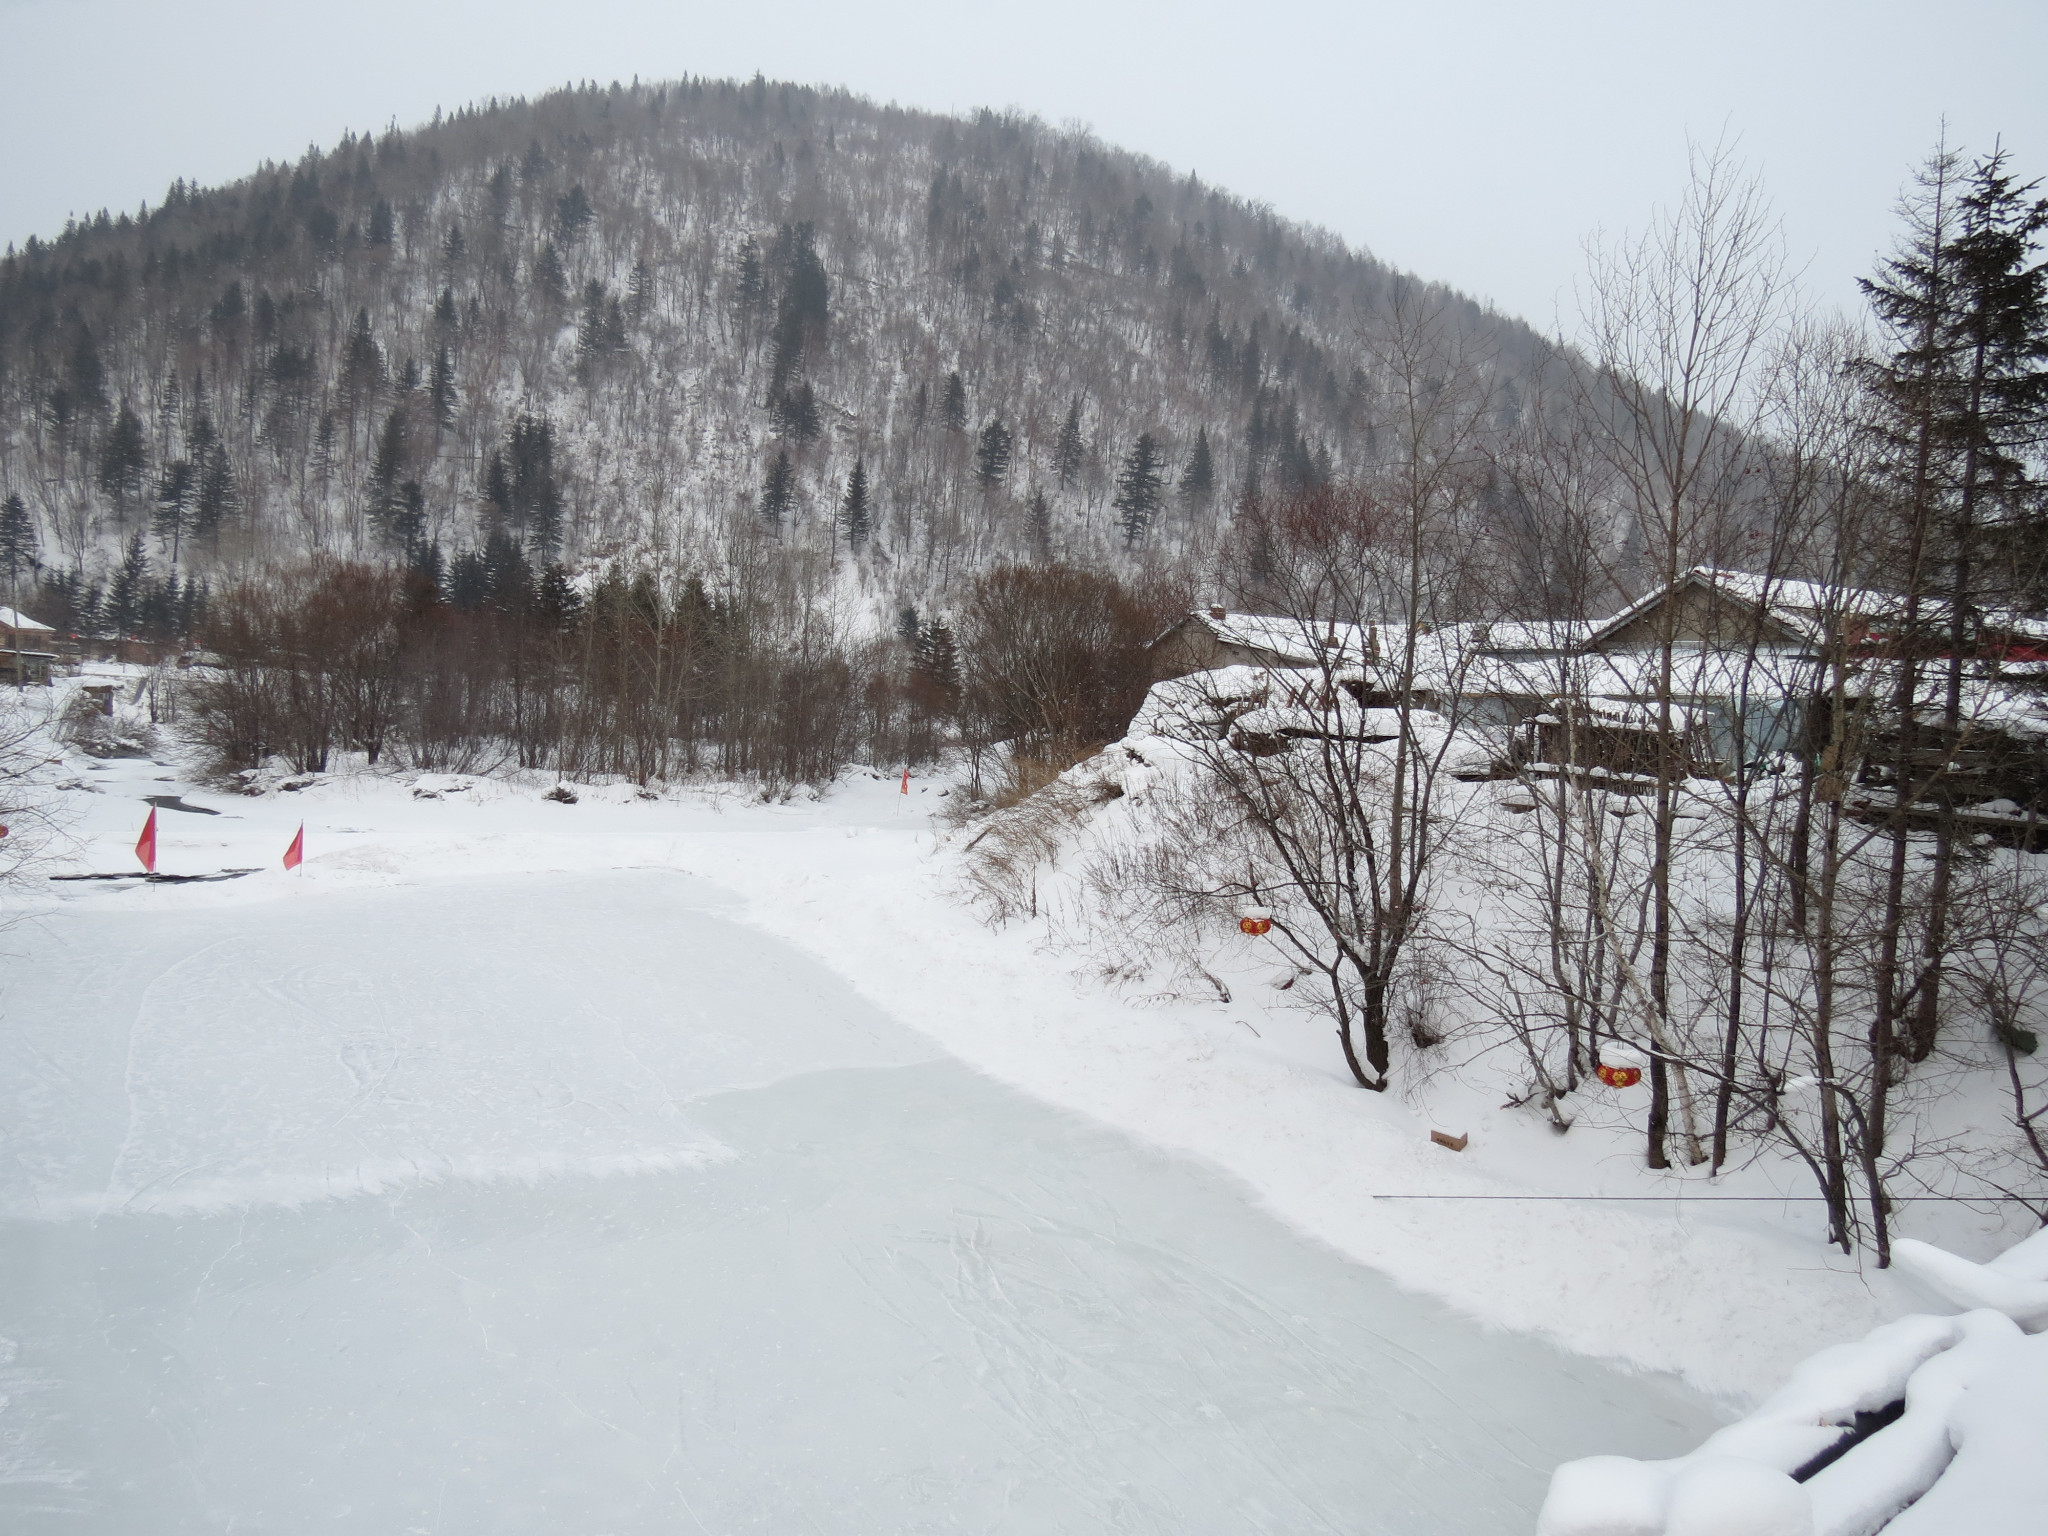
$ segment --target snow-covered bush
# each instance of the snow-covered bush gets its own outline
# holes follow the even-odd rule
[[[96,696],[83,690],[74,690],[61,707],[54,734],[59,743],[93,757],[148,757],[160,750],[156,728],[144,712],[118,702],[109,714]]]

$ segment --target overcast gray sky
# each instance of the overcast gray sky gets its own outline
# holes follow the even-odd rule
[[[1737,0],[1679,5],[1647,0],[1427,0],[1153,6],[1109,0],[1048,0],[997,7],[894,0],[708,5],[689,0],[349,0],[0,0],[0,242],[60,231],[67,214],[157,201],[175,176],[217,183],[356,129],[427,119],[435,108],[587,78],[752,75],[845,85],[867,96],[936,109],[1018,107],[1055,123],[1077,118],[1103,137],[1334,231],[1383,258],[1545,325],[1566,314],[1588,234],[1639,225],[1684,176],[1686,140],[1731,137],[1768,186],[1816,300],[1853,307],[1855,279],[1890,238],[1891,203],[1947,117],[1951,139],[1981,149],[2001,133],[2024,173],[2048,174],[2048,0]]]

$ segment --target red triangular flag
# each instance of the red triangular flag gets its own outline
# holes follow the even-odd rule
[[[903,771],[900,789],[900,793],[904,795],[909,795],[910,771],[907,766]]]
[[[283,867],[287,870],[295,869],[303,863],[304,853],[304,827],[302,822],[297,833],[285,852],[283,859]]]
[[[152,873],[156,872],[157,856],[157,811],[153,806],[135,846],[135,855],[146,870]]]

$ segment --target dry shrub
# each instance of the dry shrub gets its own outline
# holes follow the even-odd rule
[[[1034,791],[991,813],[963,850],[961,866],[965,894],[991,923],[1000,924],[1021,916],[1037,917],[1039,910],[1038,880],[1041,869],[1053,867],[1092,809],[1123,792],[1108,779],[1062,779],[1055,774]]]
[[[964,676],[963,708],[971,735],[1012,744],[1014,756],[1072,764],[1095,749],[1086,745],[1120,738],[1151,682],[1148,644],[1166,622],[1165,599],[1136,592],[1106,574],[1061,565],[1027,566],[1004,565],[985,572],[977,579],[960,621],[960,647]]]
[[[1078,749],[1013,752],[1006,761],[1003,779],[997,786],[991,802],[994,809],[1003,810],[1016,806],[1053,784],[1067,769],[1097,754],[1099,746]]]

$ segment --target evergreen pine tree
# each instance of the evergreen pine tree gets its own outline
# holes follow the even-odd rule
[[[145,582],[137,608],[136,628],[154,639],[166,638],[174,629],[181,596],[178,575],[174,570],[161,582]]]
[[[821,435],[822,425],[813,387],[809,381],[804,381],[780,396],[772,412],[777,432],[802,444],[814,441]]]
[[[370,528],[387,547],[400,547],[402,543],[396,521],[399,511],[399,489],[409,455],[408,433],[405,413],[402,407],[389,412],[379,438],[372,465],[366,514]]]
[[[2033,186],[2015,187],[1998,152],[1963,174],[1957,155],[1940,151],[1923,172],[1908,245],[1862,286],[1894,344],[1889,355],[1870,367],[1886,461],[1909,521],[1906,581],[1944,597],[1947,620],[1960,626],[1985,599],[2021,600],[2033,582],[1984,568],[1996,545],[2016,549],[2023,567],[2039,561],[2038,538],[2009,537],[2020,529],[2039,530],[2039,488],[2028,462],[2048,426],[2048,265],[2033,258],[2048,221],[2048,202],[2030,198]],[[1971,637],[1959,632],[1945,638],[1967,654]]]
[[[108,408],[104,370],[98,350],[89,329],[81,327],[71,357],[68,382],[68,389],[74,411],[81,416],[104,416]]]
[[[488,576],[482,552],[474,550],[460,550],[449,564],[445,585],[448,603],[460,611],[471,612],[484,606],[489,594]],[[502,537],[502,531],[494,530],[486,538]]]
[[[208,448],[204,464],[199,468],[197,489],[193,509],[192,529],[196,536],[209,539],[215,538],[223,524],[232,516],[240,503],[231,465],[224,445],[216,441]]]
[[[1119,513],[1127,548],[1135,545],[1148,530],[1161,504],[1163,479],[1163,458],[1151,433],[1142,433],[1138,438],[1118,475],[1112,505]]]
[[[533,280],[537,294],[543,305],[556,310],[566,302],[568,294],[568,279],[555,246],[550,242],[544,245],[533,265]]]
[[[829,320],[830,296],[828,276],[815,248],[813,225],[807,222],[780,229],[771,263],[783,276],[783,293],[778,315],[778,328],[787,327],[799,332],[806,347],[822,345]]]
[[[960,676],[957,645],[948,625],[941,618],[933,618],[920,628],[912,664],[913,679],[920,684],[929,706],[934,706],[941,712],[950,712],[958,702]]]
[[[754,321],[766,306],[766,276],[758,244],[751,236],[741,243],[738,255],[735,285],[735,297],[741,325],[741,346],[751,351]]]
[[[2009,176],[2000,150],[1959,176],[1958,156],[1938,151],[1921,175],[1921,194],[1907,205],[1911,227],[1906,247],[1863,286],[1892,340],[1893,352],[1870,368],[1884,459],[1903,518],[1903,545],[1894,564],[1904,597],[1891,640],[1897,652],[1890,702],[1897,744],[1893,765],[1897,803],[1937,806],[1928,869],[1914,896],[1924,928],[1913,961],[1883,963],[1873,1036],[1910,1061],[1924,1061],[1936,1045],[1952,963],[1947,938],[1963,829],[1956,818],[1959,781],[1942,767],[1968,732],[1964,706],[1970,659],[1981,652],[1984,608],[2047,599],[2039,452],[2048,435],[2048,264],[2036,258],[2048,221],[2048,204]],[[1892,874],[1883,921],[1895,931],[1901,878],[1914,829],[1898,817],[1889,826]],[[1938,721],[1924,703],[1929,677],[1940,680]]]
[[[345,344],[339,382],[344,408],[353,416],[382,388],[384,380],[384,359],[382,351],[375,339],[366,307],[360,308]]]
[[[1052,556],[1052,532],[1050,507],[1043,490],[1034,487],[1028,507],[1028,531],[1034,558],[1041,563],[1049,562]]]
[[[780,412],[787,394],[800,371],[802,360],[801,331],[778,325],[772,339],[767,400],[772,412]]]
[[[535,553],[545,560],[552,560],[561,552],[565,538],[565,504],[558,485],[550,472],[543,483],[537,486],[531,499],[527,522],[528,541]]]
[[[1000,420],[992,420],[983,428],[978,441],[975,472],[976,480],[985,493],[1000,488],[1007,481],[1012,449],[1012,435]]]
[[[849,476],[841,506],[841,521],[849,549],[857,554],[863,550],[870,533],[869,485],[862,455]]]
[[[767,472],[760,501],[760,513],[768,528],[779,536],[785,520],[792,513],[795,503],[795,474],[787,449],[780,449]]]
[[[524,615],[532,606],[534,599],[534,580],[532,568],[523,547],[505,534],[497,533],[487,538],[482,556],[483,605],[502,613],[514,616]]]
[[[149,565],[142,532],[138,529],[131,538],[121,563],[116,570],[105,600],[102,619],[116,637],[129,636],[138,627],[142,614],[142,605],[147,593]]]
[[[407,568],[412,579],[413,600],[417,607],[429,606],[441,600],[447,579],[447,566],[439,540],[421,542],[414,549]]]
[[[1220,305],[1214,305],[1204,333],[1204,353],[1210,372],[1219,379],[1228,378],[1236,369],[1237,361],[1235,349],[1220,324]]]
[[[615,353],[607,311],[607,293],[603,283],[593,278],[585,286],[577,337],[578,373],[586,382],[590,380],[599,366]]]
[[[509,435],[503,469],[487,472],[486,494],[503,493],[504,521],[515,531],[523,533],[537,553],[549,560],[559,551],[564,537],[565,500],[554,468],[554,434],[550,420],[528,414],[517,418]],[[501,476],[502,483],[493,486],[491,473]]]
[[[776,407],[799,380],[807,356],[816,354],[824,344],[829,318],[829,280],[815,249],[813,230],[809,223],[782,226],[768,260],[768,268],[780,278],[782,290],[776,313],[768,395],[769,406]]]
[[[1204,503],[1213,492],[1215,477],[1212,456],[1205,426],[1199,428],[1196,443],[1180,481],[1180,488],[1184,497],[1191,503]]]
[[[940,411],[941,424],[950,431],[960,432],[965,430],[968,418],[966,390],[961,374],[957,370],[949,373],[943,390]]]
[[[449,346],[444,340],[438,348],[430,377],[429,398],[433,420],[438,427],[445,429],[454,425],[455,417],[456,391],[454,381],[454,364]]]
[[[178,459],[165,466],[159,477],[151,519],[152,529],[156,536],[169,546],[173,563],[177,562],[183,535],[189,525],[193,501],[199,477],[194,465],[187,459]]]
[[[1247,425],[1245,450],[1247,463],[1255,466],[1262,463],[1271,445],[1272,438],[1262,396],[1255,398],[1253,410]]]
[[[555,629],[565,631],[573,628],[583,606],[582,596],[560,563],[550,563],[542,574],[536,596],[536,607],[541,616]]]
[[[895,628],[896,637],[914,651],[917,645],[921,629],[919,614],[915,606],[906,604],[900,608]]]
[[[1054,471],[1063,487],[1070,485],[1085,461],[1086,447],[1082,434],[1080,420],[1080,400],[1075,396],[1055,442],[1053,462]]]
[[[314,480],[324,491],[333,475],[337,464],[336,443],[336,422],[332,412],[323,412],[315,426],[311,460],[311,467]]]
[[[483,530],[485,534],[505,530],[513,521],[511,485],[503,452],[494,450],[487,464],[482,491],[483,503]]]
[[[595,217],[595,212],[580,182],[556,200],[556,225],[565,243],[573,244]]]
[[[70,627],[80,634],[97,636],[105,634],[107,628],[105,596],[98,584],[85,584],[75,571],[70,576],[72,621]]]
[[[9,604],[16,606],[16,588],[21,577],[35,567],[38,538],[34,519],[19,493],[10,493],[0,505],[0,566],[4,566],[7,580]]]
[[[114,500],[117,510],[124,520],[128,501],[140,493],[145,465],[145,440],[141,422],[124,397],[114,422],[104,434],[96,468],[96,478],[99,488]]]
[[[196,407],[193,418],[185,434],[187,455],[195,464],[202,462],[219,439],[218,434],[203,403],[203,392],[195,391],[195,396],[201,403]]]
[[[180,594],[174,626],[175,633],[181,636],[190,636],[197,633],[205,616],[208,599],[208,590],[204,580],[186,579]]]
[[[423,490],[418,481],[409,479],[400,485],[389,521],[389,541],[396,547],[404,551],[410,564],[416,559],[418,550],[424,543],[426,521]]]

